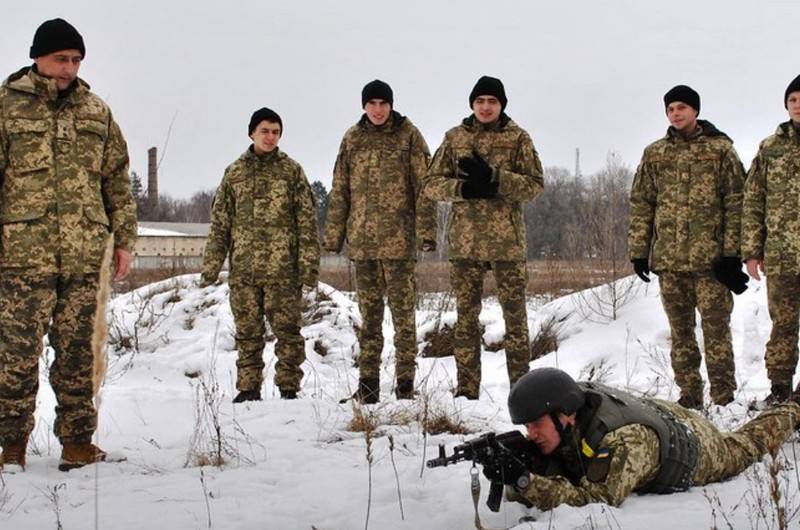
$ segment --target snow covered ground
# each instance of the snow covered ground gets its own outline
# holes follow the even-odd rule
[[[474,527],[468,463],[436,469],[424,469],[424,461],[435,456],[437,443],[453,445],[482,432],[512,430],[505,404],[508,387],[503,351],[482,353],[483,383],[479,402],[452,398],[456,369],[452,358],[419,358],[417,382],[421,397],[413,401],[396,401],[393,396],[393,358],[391,317],[387,314],[380,404],[365,407],[361,414],[378,423],[368,442],[365,434],[348,428],[357,413],[352,404],[339,404],[338,399],[351,393],[357,381],[355,330],[361,319],[351,297],[324,285],[309,295],[303,387],[298,400],[282,401],[274,385],[274,341],[265,348],[267,367],[262,402],[233,405],[236,358],[227,284],[198,289],[195,276],[189,275],[145,287],[112,300],[109,378],[102,392],[97,440],[103,448],[128,455],[126,463],[102,464],[65,473],[56,470],[61,447],[52,434],[54,398],[43,369],[36,428],[29,447],[27,472],[4,476],[0,492],[0,528],[7,529],[312,529],[465,529]],[[532,336],[544,322],[554,319],[561,335],[560,347],[531,366],[559,366],[578,378],[594,378],[632,391],[676,399],[669,362],[668,326],[658,298],[657,280],[646,287],[626,279],[616,283],[616,295],[624,297],[614,312],[609,285],[544,304],[532,300],[528,309]],[[485,507],[488,484],[482,479],[481,517],[487,528],[513,527],[524,515],[536,518],[517,528],[770,528],[765,465],[756,465],[736,480],[666,496],[632,496],[619,509],[597,504],[581,508],[562,507],[545,514],[506,502],[495,515]],[[736,300],[732,326],[739,389],[736,401],[725,408],[711,407],[708,413],[718,425],[731,429],[746,420],[746,403],[769,392],[762,352],[770,329],[764,284],[755,284]],[[455,313],[433,296],[418,313],[420,351],[424,335],[438,325],[455,322]],[[486,300],[481,315],[485,344],[498,343],[505,331],[497,301]],[[790,468],[782,473],[791,511],[800,505],[794,442],[784,446]],[[420,419],[439,415],[467,428],[472,434],[424,435]],[[48,348],[42,366],[53,356]]]

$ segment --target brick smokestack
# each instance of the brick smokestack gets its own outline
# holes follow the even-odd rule
[[[156,205],[158,201],[158,180],[157,157],[157,147],[152,147],[148,149],[148,202],[152,205]]]

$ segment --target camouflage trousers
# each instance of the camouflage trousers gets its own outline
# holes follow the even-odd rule
[[[702,403],[703,382],[700,373],[701,356],[695,334],[696,319],[695,308],[700,312],[711,398],[716,403],[724,403],[730,400],[736,387],[734,361],[730,328],[730,316],[733,306],[733,300],[730,291],[713,277],[712,273],[676,273],[664,271],[659,274],[662,303],[670,324],[671,338],[671,360],[676,382],[681,390],[681,394],[691,396]]]
[[[415,260],[356,260],[355,263],[358,304],[362,319],[362,325],[359,335],[360,354],[358,360],[360,378],[379,378],[381,359],[384,342],[382,327],[384,312],[384,295],[386,295],[395,330],[394,343],[396,354],[396,380],[415,380],[417,348],[415,314],[416,291],[415,268]]]
[[[676,416],[690,427],[698,438],[700,449],[697,467],[694,477],[695,484],[701,485],[725,480],[739,474],[768,453],[774,453],[794,432],[800,421],[800,405],[790,401],[765,411],[733,432],[722,432],[702,415],[685,409],[675,404],[658,401],[674,412]]]
[[[238,391],[259,390],[263,382],[265,335],[265,315],[276,338],[275,353],[277,360],[275,371],[275,384],[283,391],[299,391],[303,373],[301,365],[305,358],[305,341],[301,333],[301,286],[296,280],[283,280],[275,280],[268,285],[249,285],[236,282],[230,285],[230,303],[236,329],[235,341],[238,353],[236,386]]]
[[[767,277],[768,306],[772,327],[770,338],[766,346],[765,360],[769,378],[773,385],[778,384],[784,384],[791,387],[793,377],[798,361],[798,332],[800,328],[800,276],[791,274],[785,275],[771,275]]]
[[[454,354],[457,368],[458,392],[478,397],[481,378],[481,337],[479,323],[484,275],[490,267],[494,274],[498,297],[502,310],[506,329],[503,343],[505,348],[509,381],[511,385],[529,370],[530,351],[525,294],[527,279],[527,269],[525,262],[500,261],[491,263],[471,260],[452,260],[450,268],[450,283],[456,296],[458,317],[454,335]]]
[[[28,274],[20,271],[2,270],[0,274],[0,446],[17,441],[26,441],[33,429],[35,405],[39,379],[38,374],[39,363],[43,347],[43,337],[47,333],[55,353],[53,362],[49,370],[49,380],[57,400],[54,432],[62,443],[82,443],[90,441],[97,424],[97,415],[93,400],[93,368],[94,358],[91,345],[97,304],[98,274],[71,276]]]

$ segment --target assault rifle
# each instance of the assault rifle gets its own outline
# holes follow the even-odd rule
[[[490,480],[490,490],[486,505],[494,512],[499,511],[504,484],[513,485],[520,489],[526,488],[530,482],[529,473],[538,469],[541,465],[543,458],[536,445],[529,441],[521,432],[515,430],[499,434],[491,432],[465,442],[454,447],[452,456],[447,456],[444,444],[439,444],[439,456],[426,462],[428,468],[442,467],[464,461],[469,460],[484,467],[484,473]],[[473,476],[473,495],[480,491],[477,470]]]

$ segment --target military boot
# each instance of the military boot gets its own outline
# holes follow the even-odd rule
[[[289,400],[293,400],[297,398],[297,392],[293,390],[286,390],[280,389],[280,395],[281,399]]]
[[[233,403],[240,403],[248,401],[262,401],[260,390],[244,390],[246,391],[241,391],[233,398]]]
[[[92,443],[64,443],[63,445],[61,457],[58,468],[61,471],[67,471],[87,465],[106,461],[108,454]]]
[[[458,387],[454,395],[455,398],[464,397],[469,400],[479,400],[479,392],[468,389],[462,387]]]
[[[397,385],[395,390],[395,394],[397,399],[413,399],[415,394],[414,389],[414,381],[411,379],[403,379],[397,381]]]
[[[685,408],[698,411],[702,409],[703,405],[703,401],[702,397],[697,396],[691,393],[682,393],[682,394],[678,401],[679,405]]]
[[[12,442],[2,447],[2,454],[0,454],[0,470],[7,472],[24,471],[26,464],[26,442]]]
[[[344,403],[351,399],[363,404],[374,404],[378,402],[380,393],[379,378],[360,378],[358,389],[348,398],[341,399],[339,403]]]
[[[787,383],[773,383],[771,386],[771,393],[765,398],[765,406],[771,406],[776,405],[789,399],[792,393],[791,385]]]

